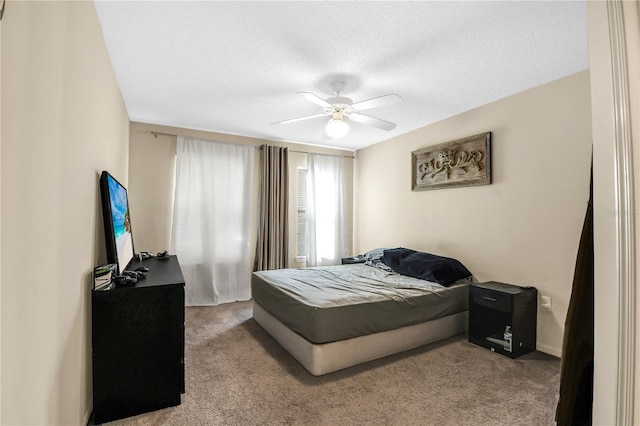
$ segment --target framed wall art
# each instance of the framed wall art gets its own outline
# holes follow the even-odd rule
[[[436,145],[413,151],[411,156],[412,178],[412,191],[418,191],[467,186],[486,185],[491,184],[491,131]]]

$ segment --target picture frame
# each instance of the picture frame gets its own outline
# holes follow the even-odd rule
[[[491,184],[491,132],[483,133],[413,151],[411,155],[412,179],[412,191],[419,191]]]

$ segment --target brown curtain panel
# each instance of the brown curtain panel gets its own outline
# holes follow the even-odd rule
[[[259,207],[259,229],[255,260],[254,271],[287,268],[289,264],[288,241],[289,237],[288,224],[288,148],[263,145],[260,147],[261,153],[261,173]]]
[[[556,421],[559,426],[578,425],[592,425],[593,384],[594,352],[594,260],[592,186],[591,182],[590,196],[578,250],[571,297],[565,325],[561,369],[560,396],[556,414]]]

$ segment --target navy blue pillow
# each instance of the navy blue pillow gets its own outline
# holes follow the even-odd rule
[[[394,271],[401,274],[438,283],[447,287],[459,280],[472,276],[471,272],[460,262],[456,259],[448,258],[405,248],[395,248],[384,251],[382,261]]]

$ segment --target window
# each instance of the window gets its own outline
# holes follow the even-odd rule
[[[349,251],[348,237],[349,233],[349,225],[346,218],[346,209],[344,167],[344,158],[335,155],[309,154],[308,158],[306,182],[306,205],[307,253],[306,266],[339,265],[341,257],[345,257]]]
[[[250,228],[252,194],[254,147],[248,145],[230,144],[201,140],[179,136],[177,142],[176,183],[172,232],[172,251],[178,255],[185,280],[185,301],[187,306],[215,304],[251,299]]]

